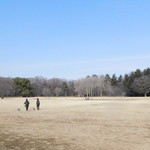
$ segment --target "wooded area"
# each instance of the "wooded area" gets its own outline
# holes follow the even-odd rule
[[[87,76],[87,77],[77,80],[72,81],[68,81],[64,79],[55,78],[49,79],[43,78],[45,77],[25,78],[10,78],[0,77],[0,95],[3,99],[4,96],[21,96],[25,97],[34,96],[82,96],[86,97],[101,96],[150,96],[150,68],[148,68],[142,71],[139,69],[123,76],[121,75],[118,77],[114,74],[111,76],[107,74],[98,76],[98,75]]]

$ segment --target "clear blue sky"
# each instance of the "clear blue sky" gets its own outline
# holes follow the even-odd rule
[[[7,77],[30,77],[41,76],[49,78],[58,77],[56,78],[77,79],[95,74],[99,75],[107,73],[111,75],[115,73],[117,75],[133,72],[138,68],[142,70],[150,67],[150,0],[0,0],[0,76]]]

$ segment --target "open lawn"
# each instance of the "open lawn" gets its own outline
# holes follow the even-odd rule
[[[150,150],[150,98],[131,98],[117,97],[93,98],[93,100],[84,100],[83,98],[67,97],[58,98],[42,97],[44,98],[39,97],[41,103],[41,107],[40,111],[31,109],[35,107],[36,97],[34,98],[27,98],[30,102],[30,107],[28,112],[25,111],[24,102],[26,98],[8,98],[0,99],[0,150]],[[21,111],[18,111],[17,108],[20,108]]]

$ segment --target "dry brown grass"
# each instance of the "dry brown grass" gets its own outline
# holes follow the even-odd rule
[[[87,101],[82,98],[50,98],[46,97],[44,98],[40,98],[41,104],[41,110],[39,111],[31,109],[36,106],[35,105],[36,98],[29,98],[30,103],[30,107],[28,112],[26,112],[23,104],[26,98],[8,98],[0,99],[0,150],[150,150],[150,98],[133,98],[115,97],[95,98],[92,100],[87,100]],[[16,110],[19,107],[21,111]]]

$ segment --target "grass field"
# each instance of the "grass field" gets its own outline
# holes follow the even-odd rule
[[[58,98],[42,97],[44,98],[39,98],[41,102],[41,107],[40,111],[31,109],[35,106],[36,98],[27,98],[30,102],[30,107],[27,113],[23,104],[26,98],[8,98],[0,99],[0,150],[150,150],[150,98],[133,98],[117,97],[93,98],[93,100],[84,100],[83,98],[67,97]],[[17,108],[20,108],[21,111],[18,111]]]

